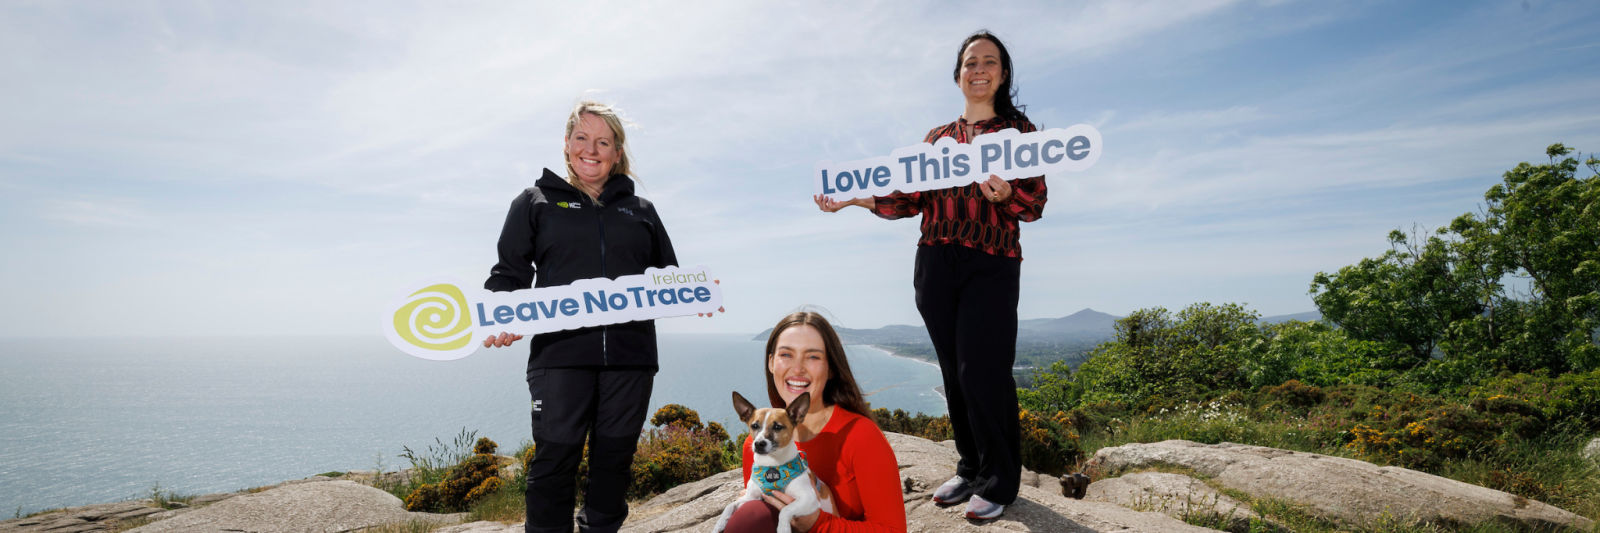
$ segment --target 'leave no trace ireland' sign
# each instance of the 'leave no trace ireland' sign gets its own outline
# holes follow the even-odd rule
[[[436,276],[413,282],[399,291],[384,310],[382,326],[387,339],[404,353],[425,359],[445,361],[466,357],[475,351],[488,336],[503,332],[526,335],[635,321],[715,312],[722,305],[720,289],[705,267],[683,268],[672,267],[664,269],[648,268],[644,274],[620,277],[614,280],[603,278],[582,279],[569,285],[498,292],[471,287],[453,276]]]

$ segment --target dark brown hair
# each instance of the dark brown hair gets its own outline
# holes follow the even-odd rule
[[[829,323],[821,314],[811,311],[799,311],[782,318],[772,331],[767,342],[765,371],[767,380],[769,399],[774,408],[785,408],[786,404],[778,392],[770,366],[771,360],[775,353],[780,334],[791,327],[800,326],[810,326],[819,333],[824,342],[825,358],[828,365],[829,377],[822,392],[822,398],[825,405],[841,407],[848,411],[870,418],[867,405],[850,368],[841,340]]]
[[[1010,55],[1007,49],[998,37],[986,30],[979,30],[965,39],[957,51],[953,78],[959,86],[963,55],[968,46],[976,40],[983,39],[990,41],[998,48],[1002,68],[1003,80],[999,85],[993,96],[993,106],[996,114],[1001,118],[1027,120],[1024,110],[1026,106],[1020,106],[1015,103],[1018,91],[1013,82],[1015,76]]]

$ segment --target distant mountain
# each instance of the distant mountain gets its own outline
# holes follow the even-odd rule
[[[1109,340],[1114,337],[1115,323],[1120,317],[1086,308],[1065,317],[1018,320],[1018,343],[1079,343]],[[873,329],[836,328],[844,344],[930,344],[925,326],[891,325]],[[1318,310],[1299,313],[1260,318],[1259,323],[1270,324],[1284,322],[1291,320],[1314,321],[1322,319]],[[753,340],[765,341],[771,332],[770,328],[755,336]]]
[[[1046,321],[1027,329],[1038,332],[1046,336],[1079,338],[1086,337],[1102,337],[1109,338],[1113,336],[1115,323],[1120,317],[1086,308],[1074,314],[1064,317]]]
[[[1018,343],[1039,342],[1086,342],[1110,339],[1114,332],[1114,322],[1120,317],[1088,309],[1084,309],[1067,317],[1019,320]],[[924,326],[891,325],[875,329],[835,328],[844,344],[931,344]],[[771,332],[770,328],[755,336],[753,340],[766,340]]]
[[[1284,315],[1279,315],[1260,318],[1259,322],[1265,324],[1271,324],[1285,322],[1292,320],[1296,320],[1310,322],[1321,320],[1322,316],[1320,311],[1310,311],[1300,313]]]

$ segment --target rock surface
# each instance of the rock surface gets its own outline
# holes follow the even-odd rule
[[[938,507],[931,502],[931,490],[953,475],[957,454],[951,447],[919,438],[896,434],[887,434],[899,467],[903,485],[911,487],[913,492],[903,495],[910,532],[956,531],[971,532],[1063,532],[1082,533],[1115,531],[1128,533],[1153,532],[1203,533],[1214,530],[1189,525],[1160,513],[1136,511],[1108,503],[1073,500],[1059,495],[1054,478],[1036,475],[1026,476],[1018,501],[1007,509],[1001,518],[989,521],[975,521],[964,518],[964,506]],[[710,532],[723,508],[737,498],[742,486],[740,471],[731,471],[672,489],[636,508],[622,531],[630,533],[667,532]]]
[[[1600,438],[1595,438],[1589,442],[1582,453],[1584,457],[1597,464],[1600,464]]]
[[[237,533],[341,533],[381,525],[419,521],[440,525],[459,523],[462,514],[446,515],[407,512],[398,498],[384,491],[350,481],[327,481],[314,479],[287,483],[259,493],[241,495],[223,500],[211,505],[131,530],[130,533],[216,533],[225,531]]]
[[[0,521],[0,533],[83,533],[107,531],[126,521],[143,519],[169,511],[153,506],[149,500],[129,501],[70,508],[26,518],[19,518]]]
[[[1245,504],[1223,494],[1201,481],[1184,475],[1154,472],[1140,472],[1094,482],[1089,485],[1084,499],[1110,503],[1130,508],[1160,512],[1181,520],[1186,516],[1215,515],[1227,520],[1233,528],[1247,529],[1251,520],[1261,519]]]
[[[1098,450],[1088,466],[1103,474],[1166,464],[1188,468],[1225,486],[1257,497],[1281,499],[1304,504],[1317,516],[1361,526],[1383,516],[1439,524],[1476,524],[1490,520],[1539,530],[1568,526],[1588,530],[1595,522],[1564,510],[1499,491],[1398,467],[1379,467],[1363,461],[1316,454],[1229,443],[1205,445],[1180,439],[1150,444],[1132,444]]]

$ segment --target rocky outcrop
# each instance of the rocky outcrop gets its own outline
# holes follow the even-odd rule
[[[1106,502],[1134,509],[1160,512],[1181,520],[1192,517],[1214,517],[1229,524],[1229,530],[1247,530],[1252,520],[1260,521],[1261,517],[1250,510],[1249,506],[1225,495],[1201,481],[1185,475],[1154,472],[1140,472],[1094,482],[1089,485],[1085,496],[1086,500]]]
[[[1205,445],[1187,441],[1176,440],[1150,444],[1132,444],[1098,450],[1088,466],[1102,474],[1170,465],[1190,470],[1221,485],[1260,498],[1272,498],[1301,504],[1317,516],[1347,524],[1365,525],[1381,517],[1445,525],[1499,522],[1522,528],[1546,530],[1570,527],[1588,530],[1595,522],[1556,507],[1490,489],[1398,467],[1379,467],[1363,461],[1323,455],[1228,443]]]
[[[1583,456],[1600,466],[1600,438],[1595,438],[1588,443],[1582,452]]]
[[[0,533],[89,533],[109,531],[134,521],[148,521],[154,515],[170,512],[154,505],[149,499],[70,508],[28,517],[0,521]]]
[[[1057,479],[1026,472],[1018,501],[1008,508],[1001,518],[990,521],[972,521],[963,517],[963,506],[939,507],[931,502],[932,489],[953,475],[957,455],[952,447],[919,438],[891,433],[887,435],[894,451],[904,486],[909,489],[903,496],[910,532],[1015,532],[1019,531],[1084,533],[1117,531],[1126,533],[1147,532],[1201,533],[1215,530],[1189,525],[1159,513],[1137,511],[1110,503],[1074,500],[1060,495]],[[630,533],[675,532],[710,532],[723,508],[737,497],[742,488],[740,471],[731,471],[697,482],[679,486],[637,507],[623,531]]]
[[[129,533],[216,533],[224,531],[250,533],[340,533],[389,524],[401,524],[417,521],[438,525],[458,524],[462,515],[445,515],[406,512],[398,498],[384,491],[350,481],[289,482],[258,493],[241,495],[134,529]]]

